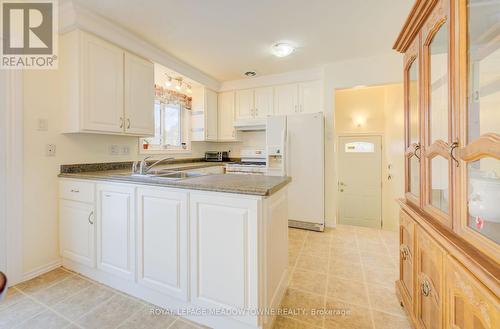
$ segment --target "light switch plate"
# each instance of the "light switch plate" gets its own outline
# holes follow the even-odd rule
[[[123,145],[122,148],[122,155],[129,155],[130,151],[130,147],[127,145]]]
[[[48,131],[48,119],[44,118],[39,118],[37,124],[37,130],[40,131]]]

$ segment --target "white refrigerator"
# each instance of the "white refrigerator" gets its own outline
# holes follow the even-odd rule
[[[323,113],[313,113],[309,114],[303,114],[269,117],[266,122],[267,175],[287,175],[293,179],[288,188],[288,202],[289,226],[314,230],[323,231],[325,219],[324,200],[324,120]]]

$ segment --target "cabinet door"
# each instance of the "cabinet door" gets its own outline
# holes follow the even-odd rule
[[[123,50],[103,40],[86,33],[82,33],[82,78],[83,96],[82,100],[83,108],[83,114],[82,129],[86,130],[102,132],[122,133],[124,130],[124,108],[123,104],[124,96],[124,54]]]
[[[205,89],[205,132],[206,140],[211,141],[216,141],[218,138],[218,106],[217,93],[209,89]]]
[[[448,255],[446,265],[446,282],[447,308],[446,329],[491,329],[500,328],[500,300],[485,287],[465,268],[450,256]]]
[[[289,114],[298,113],[298,89],[297,84],[289,84],[287,85],[276,86],[274,89],[274,100],[275,104],[274,108],[275,114],[280,115],[284,115]]]
[[[236,140],[236,133],[234,127],[234,115],[235,93],[231,91],[229,92],[223,92],[218,95],[218,140]]]
[[[188,300],[188,212],[187,206],[188,202],[188,193],[171,191],[164,189],[155,189],[139,188],[137,192],[138,208],[137,226],[138,230],[138,280],[139,284],[149,287],[155,290],[183,300]]]
[[[318,81],[303,82],[298,85],[299,108],[299,112],[309,113],[322,112],[323,110],[323,104],[322,100],[323,98],[323,94],[322,81],[318,80]]]
[[[191,293],[191,300],[194,305],[210,308],[235,310],[258,307],[259,303],[258,293],[259,289],[258,240],[258,201],[254,200],[208,194],[191,193],[190,200],[190,213]],[[237,317],[242,321],[246,321],[244,317]]]
[[[425,329],[438,329],[443,328],[444,313],[443,310],[443,280],[444,268],[443,263],[444,253],[440,246],[425,232],[421,229],[417,229],[417,257],[416,273],[417,277],[416,298],[416,317],[420,328]]]
[[[154,67],[152,63],[144,59],[129,53],[125,53],[125,108],[125,133],[143,136],[154,135]]]
[[[134,188],[132,187],[110,184],[98,184],[97,190],[97,267],[102,270],[127,279],[133,280],[135,276],[135,242],[134,238],[135,234],[134,211]]]
[[[95,260],[94,237],[95,236],[94,223],[95,214],[93,205],[80,202],[65,200],[60,200],[59,212],[60,226],[60,252],[62,257],[90,267],[95,267]]]
[[[451,104],[449,58],[450,25],[448,21],[448,0],[440,0],[425,24],[422,32],[424,43],[423,49],[424,57],[424,88],[425,120],[424,124],[425,136],[425,154],[424,209],[432,216],[446,226],[451,227],[451,221],[453,212],[451,195],[453,176],[453,172],[450,149],[452,147],[453,133]]]
[[[405,304],[412,311],[413,306],[414,288],[415,279],[414,276],[414,265],[415,237],[415,222],[405,212],[401,211],[400,216],[400,225],[399,229],[400,245],[400,259],[399,263],[400,269],[400,283],[403,289],[404,298],[406,299]]]
[[[254,101],[254,89],[247,89],[245,90],[240,90],[236,91],[236,101],[235,105],[236,115],[236,120],[241,120],[250,119],[254,117],[255,110]]]
[[[274,91],[272,87],[266,87],[262,88],[258,88],[254,90],[255,110],[255,118],[264,118],[268,116],[273,114],[274,110],[273,111],[274,103]]]
[[[500,119],[499,111],[500,105],[500,90],[498,82],[500,75],[500,40],[498,36],[498,18],[500,14],[500,3],[496,2],[483,3],[477,0],[461,1],[459,16],[461,22],[466,21],[465,28],[460,30],[460,75],[467,78],[460,80],[460,137],[461,147],[455,155],[459,158],[458,179],[459,190],[457,203],[460,214],[453,226],[460,235],[499,263],[500,259]]]
[[[417,37],[405,54],[404,59],[405,66],[404,73],[404,96],[405,118],[405,192],[406,198],[420,208],[421,180],[421,129],[421,124],[420,97],[421,99],[420,85],[419,38]]]

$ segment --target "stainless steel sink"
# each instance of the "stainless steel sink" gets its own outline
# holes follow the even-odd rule
[[[115,177],[127,177],[140,179],[144,180],[161,181],[167,181],[178,180],[195,177],[202,176],[205,174],[198,173],[178,171],[168,171],[162,170],[164,171],[158,171],[145,174],[140,174],[124,173],[112,175]]]

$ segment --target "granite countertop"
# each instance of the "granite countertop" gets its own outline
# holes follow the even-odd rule
[[[67,178],[97,180],[140,184],[145,185],[161,186],[177,188],[232,193],[262,196],[268,196],[278,191],[285,186],[291,181],[290,177],[252,175],[222,174],[214,174],[191,177],[178,180],[165,180],[160,178],[129,176],[130,169],[119,169],[117,170],[107,170],[72,172],[62,172],[58,177]],[[170,164],[157,166],[156,170],[185,170],[224,165],[224,163],[207,163],[198,162],[194,163]]]

